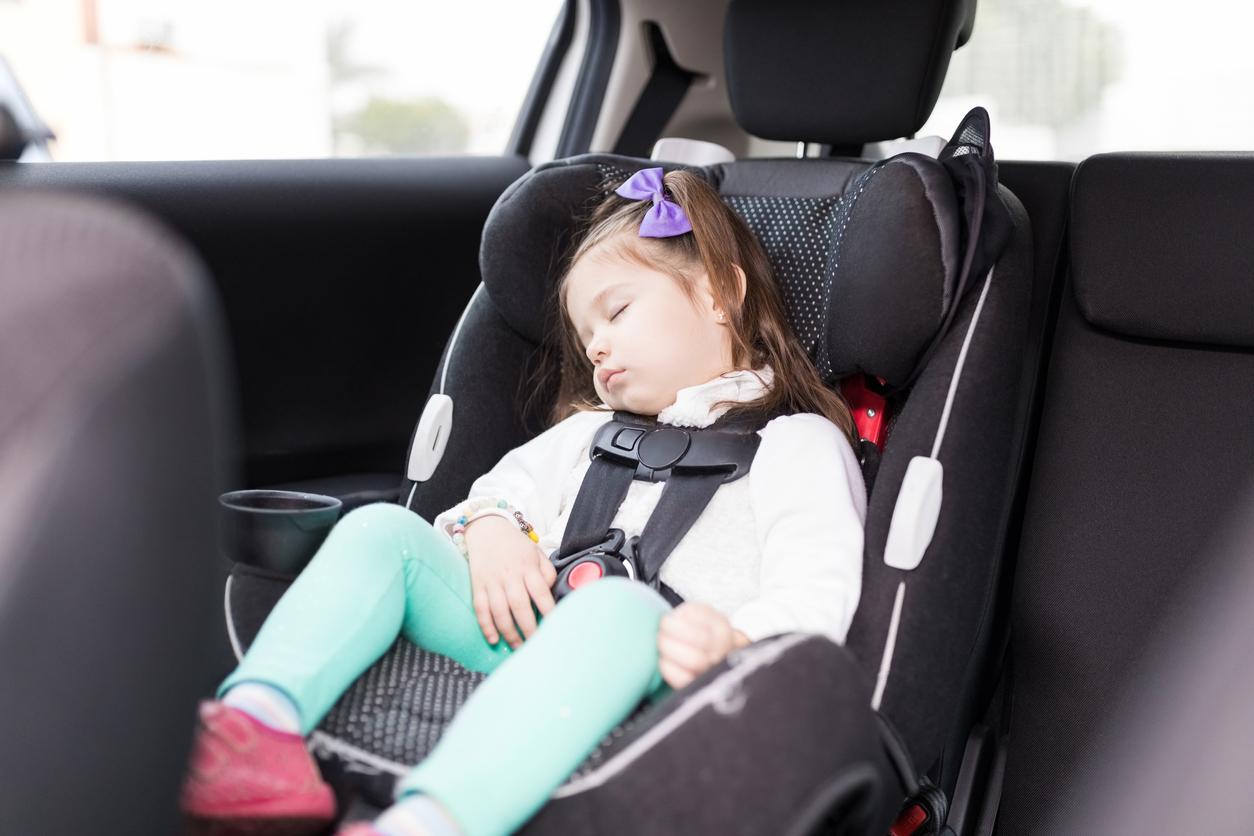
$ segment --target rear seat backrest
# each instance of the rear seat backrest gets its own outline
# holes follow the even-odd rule
[[[1033,475],[1026,507],[1013,601],[1010,746],[997,831],[1018,834],[1040,832],[1050,810],[1065,805],[1086,747],[1105,745],[1093,736],[1105,717],[1137,687],[1143,660],[1161,620],[1182,600],[1220,520],[1254,472],[1254,254],[1247,235],[1254,222],[1254,156],[1112,154],[1094,157],[1081,165],[1074,180],[1069,271],[1054,338]]]

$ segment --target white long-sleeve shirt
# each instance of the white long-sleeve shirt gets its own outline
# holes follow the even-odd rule
[[[663,563],[659,577],[686,600],[705,602],[726,615],[733,626],[753,641],[782,632],[816,632],[843,643],[860,595],[866,492],[858,460],[846,437],[834,424],[819,414],[801,413],[774,418],[759,431],[761,441],[748,475],[720,486],[701,515]],[[597,429],[612,418],[613,410],[603,404],[599,410],[576,413],[510,452],[472,484],[469,496],[506,499],[535,527],[541,548],[550,555],[559,548],[576,495],[590,464],[589,451]],[[657,414],[659,423],[702,428],[716,421],[729,407],[710,408],[717,400],[754,400],[773,379],[770,366],[753,371],[739,370],[678,391],[675,402]],[[612,524],[630,537],[641,533],[666,484],[634,480]],[[433,526],[449,536],[459,512],[456,507],[436,516]]]

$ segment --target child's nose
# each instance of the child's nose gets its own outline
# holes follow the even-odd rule
[[[587,355],[590,361],[595,365],[607,352],[605,345],[605,341],[598,337],[590,342],[587,349]]]

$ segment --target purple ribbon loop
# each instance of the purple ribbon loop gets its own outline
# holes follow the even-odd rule
[[[629,199],[652,199],[653,205],[640,224],[639,237],[668,237],[685,233],[693,230],[691,224],[683,209],[676,203],[664,197],[663,167],[655,167],[639,170],[615,190],[616,194]]]

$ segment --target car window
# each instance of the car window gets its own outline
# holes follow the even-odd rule
[[[979,0],[973,36],[954,56],[938,104],[920,134],[948,136],[965,112],[977,104],[988,108],[992,121],[994,146],[999,158],[1079,160],[1098,152],[1118,150],[1240,150],[1254,147],[1254,107],[1249,107],[1248,80],[1254,77],[1254,52],[1248,43],[1254,8],[1221,0],[1195,0],[1183,6],[1119,0]]]
[[[460,0],[454,3],[425,0],[215,0],[0,0],[0,50],[41,119],[57,137],[48,146],[53,160],[121,160],[287,158],[406,154],[502,153],[563,0]]]

